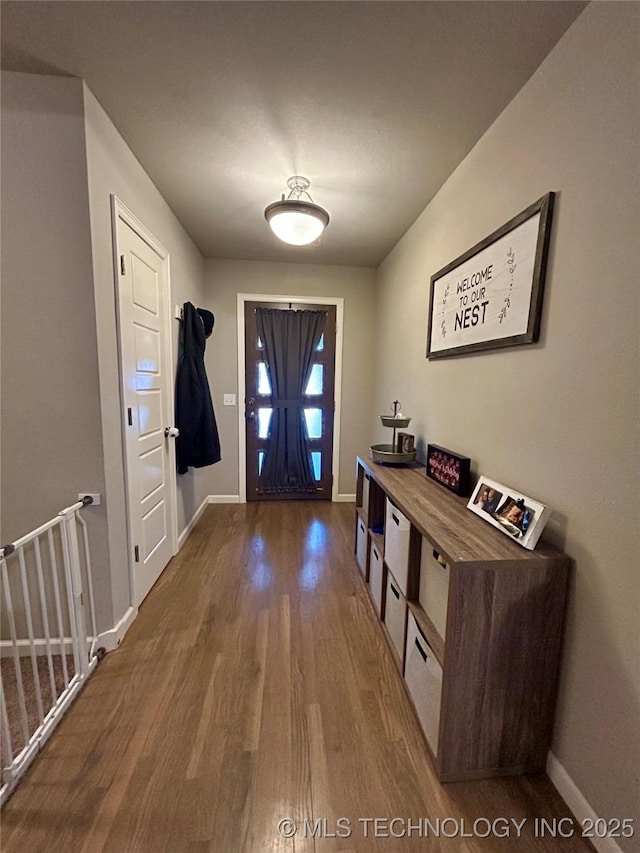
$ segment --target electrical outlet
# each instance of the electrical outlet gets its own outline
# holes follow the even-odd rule
[[[82,492],[78,494],[78,500],[81,501],[85,496],[92,497],[92,504],[89,505],[97,506],[101,504],[101,494],[92,493],[86,492]]]
[[[223,398],[223,402],[224,406],[236,406],[236,394],[224,394]]]

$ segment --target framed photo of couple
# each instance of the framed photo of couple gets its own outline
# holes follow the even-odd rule
[[[467,505],[470,510],[500,530],[528,550],[534,550],[551,512],[550,508],[536,501],[486,477],[481,475]]]

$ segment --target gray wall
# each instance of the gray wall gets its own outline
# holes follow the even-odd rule
[[[203,304],[203,259],[90,91],[77,79],[4,72],[2,84],[2,541],[14,540],[46,520],[84,491],[101,492],[104,504],[84,511],[89,524],[99,631],[114,627],[131,604],[129,583],[112,249],[110,194],[115,193],[170,252],[172,303],[181,304],[187,300]],[[208,493],[204,472],[191,472],[178,480],[178,532],[186,526]],[[177,358],[178,321],[174,321],[173,351]]]
[[[548,533],[574,560],[553,752],[600,816],[636,819],[636,838],[619,842],[625,851],[640,850],[638,802],[640,764],[638,722],[640,718],[639,659],[638,491],[638,378],[639,254],[638,5],[606,3],[589,5],[524,88],[492,126],[384,262],[379,271],[377,406],[397,393],[421,440],[443,444],[471,457],[479,471],[550,505],[555,513]],[[558,192],[540,342],[535,345],[438,361],[425,360],[430,276],[549,190]]]
[[[86,143],[96,310],[102,428],[104,437],[105,485],[109,509],[109,537],[111,558],[114,622],[119,620],[130,605],[129,578],[126,543],[126,518],[124,500],[124,463],[120,409],[115,300],[112,248],[110,194],[115,194],[170,253],[170,268],[172,303],[180,305],[186,300],[200,306],[203,301],[203,258],[89,89],[84,86]],[[191,471],[178,479],[178,533],[184,529],[207,494],[206,472]],[[179,322],[173,320],[173,354],[177,359]]]
[[[75,502],[80,491],[104,492],[104,476],[100,415],[95,308],[92,279],[88,189],[86,173],[82,83],[76,79],[2,72],[2,220],[2,429],[2,542],[13,541],[54,516],[61,508]],[[111,596],[108,559],[106,507],[89,507],[83,514],[88,523],[92,546],[99,629],[111,626]]]
[[[223,407],[223,393],[238,393],[237,322],[237,293],[261,293],[273,295],[344,297],[344,337],[339,489],[340,494],[354,494],[355,455],[365,447],[370,421],[369,413],[373,402],[373,363],[375,348],[373,330],[375,322],[375,271],[371,269],[338,266],[223,260],[207,260],[206,266],[207,305],[217,317],[214,332],[207,344],[206,362],[222,444],[222,462],[209,470],[210,493],[214,495],[239,495],[238,468],[238,408]]]

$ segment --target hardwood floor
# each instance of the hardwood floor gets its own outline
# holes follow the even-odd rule
[[[509,778],[440,785],[435,779],[418,724],[353,558],[354,509],[352,504],[268,503],[211,506],[151,592],[120,648],[105,658],[2,813],[3,853],[206,853],[245,853],[331,851],[426,851],[453,853],[500,850],[573,852],[593,850],[576,829],[572,838],[541,836],[534,819],[558,820],[570,814],[546,777]],[[285,817],[297,822],[295,837],[284,838],[277,826]]]

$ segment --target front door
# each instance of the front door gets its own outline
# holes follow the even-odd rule
[[[173,386],[169,369],[167,319],[169,309],[168,288],[168,257],[162,248],[142,236],[143,231],[123,211],[118,202],[114,200],[116,228],[120,354],[127,481],[127,498],[134,606],[140,604],[175,552],[174,514],[175,510],[174,480],[175,452],[164,430],[173,423]]]
[[[248,302],[244,303],[245,343],[246,501],[265,500],[317,499],[332,500],[333,429],[335,401],[336,306],[301,303]],[[304,411],[310,445],[316,488],[315,492],[261,494],[258,490],[258,479],[269,441],[269,427],[272,413],[271,394],[262,341],[258,337],[255,315],[255,308],[271,308],[283,310],[318,310],[327,312],[327,319],[322,337],[314,353],[312,371],[304,394],[308,403]]]

